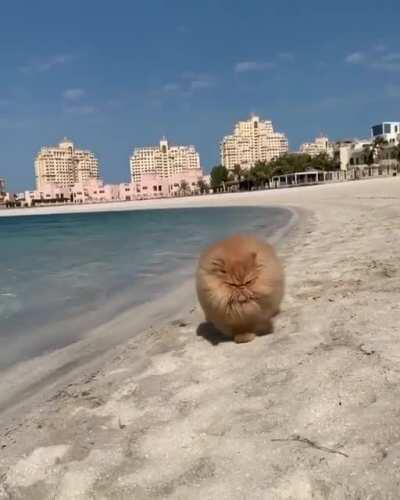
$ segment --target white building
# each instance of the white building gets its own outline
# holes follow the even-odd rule
[[[7,193],[6,192],[6,183],[4,178],[0,178],[0,203],[1,205],[4,201],[5,203]]]
[[[150,175],[159,176],[163,178],[169,178],[178,174],[185,174],[185,172],[194,172],[201,178],[202,174],[199,155],[194,146],[176,146],[170,145],[166,139],[162,139],[158,146],[152,146],[135,148],[133,154],[130,158],[130,166],[132,182],[140,183],[142,175]]]
[[[257,116],[252,116],[250,119],[236,123],[233,134],[225,136],[220,145],[221,164],[231,171],[235,165],[239,165],[244,169],[249,169],[259,161],[264,161],[268,162],[280,156],[288,151],[288,141],[285,134],[273,131],[272,121],[262,120]]]
[[[76,149],[73,142],[65,138],[57,147],[43,147],[38,154],[35,161],[36,188],[40,191],[42,186],[50,183],[62,187],[70,187],[79,182],[83,182],[91,178],[99,178],[99,169],[98,160],[91,151]]]
[[[372,139],[380,138],[386,140],[390,144],[398,144],[400,140],[400,122],[384,122],[377,125],[371,126],[371,135]]]
[[[310,155],[312,157],[316,156],[322,153],[331,154],[333,150],[328,138],[324,136],[319,137],[315,138],[314,142],[304,143],[301,145],[299,151],[301,153]]]
[[[350,169],[354,166],[362,165],[366,165],[368,161],[368,157],[370,154],[370,148],[372,148],[372,141],[367,139],[364,140],[360,139],[351,139],[339,141],[335,144],[335,152],[340,164],[340,169],[346,171]]]

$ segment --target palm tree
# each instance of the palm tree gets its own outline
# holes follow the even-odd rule
[[[387,140],[383,137],[376,137],[373,142],[374,147],[379,147],[384,146],[388,144]]]
[[[209,189],[209,188],[208,184],[203,180],[205,179],[199,178],[197,182],[197,186],[199,191],[201,194],[208,193]]]
[[[183,196],[187,196],[189,193],[190,195],[190,187],[187,181],[185,180],[181,180],[180,184],[179,193]]]
[[[375,155],[375,151],[374,147],[368,144],[363,147],[364,153],[364,160],[367,165],[370,166],[374,163]]]
[[[233,173],[236,179],[234,180],[237,180],[240,184],[241,179],[243,175],[243,171],[240,165],[239,164],[235,164],[233,168]]]
[[[214,191],[218,190],[222,187],[223,191],[225,191],[225,184],[228,179],[229,175],[228,171],[225,166],[220,165],[216,165],[211,171],[211,186]]]
[[[394,152],[394,156],[396,160],[400,163],[400,144],[396,146],[395,145]]]
[[[384,149],[388,144],[387,140],[382,137],[378,137],[374,139],[372,146],[374,157],[375,158],[382,159],[382,154]]]

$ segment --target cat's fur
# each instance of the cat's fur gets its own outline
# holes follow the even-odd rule
[[[272,246],[250,235],[236,235],[212,245],[204,251],[200,258],[197,271],[197,295],[207,321],[212,323],[224,335],[230,337],[236,342],[248,342],[254,339],[256,335],[260,335],[272,332],[272,324],[271,319],[278,313],[284,292],[284,275],[282,266]]]

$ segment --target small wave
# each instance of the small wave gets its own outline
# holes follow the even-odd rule
[[[6,293],[0,292],[0,296],[9,297],[15,298],[18,296],[12,293]]]

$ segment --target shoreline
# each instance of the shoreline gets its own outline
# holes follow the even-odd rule
[[[347,183],[276,191],[225,195],[212,206],[224,203],[230,195],[242,206],[279,205],[296,211],[299,218],[277,246],[287,269],[288,287],[283,309],[275,324],[275,333],[239,347],[227,341],[214,346],[211,337],[195,334],[202,317],[198,308],[191,310],[188,292],[181,291],[187,302],[174,301],[179,312],[174,323],[168,314],[156,326],[105,353],[98,368],[88,365],[68,382],[53,387],[47,401],[37,402],[30,412],[21,413],[0,433],[0,477],[3,473],[5,495],[31,499],[110,498],[234,499],[295,498],[330,498],[334,495],[396,497],[396,477],[397,443],[400,436],[397,363],[400,358],[396,332],[400,314],[395,295],[400,286],[397,270],[398,218],[400,210],[392,200],[400,198],[400,183],[395,179],[379,179],[370,183]]]
[[[180,308],[190,310],[196,302],[195,289],[193,282],[193,270],[190,265],[186,271],[187,277],[180,282],[174,285],[170,293],[165,293],[149,303],[143,302],[120,312],[105,322],[91,329],[83,337],[68,344],[18,362],[11,366],[4,368],[1,372],[2,378],[0,382],[0,414],[3,419],[11,419],[21,411],[29,411],[29,403],[42,401],[59,386],[72,380],[90,367],[96,368],[100,363],[99,359],[107,358],[107,353],[144,331],[153,328],[159,328],[170,319],[175,316],[179,316]],[[285,208],[291,215],[287,224],[275,230],[268,240],[274,245],[288,234],[298,220],[297,212],[289,208]],[[31,350],[28,344],[23,346],[26,352]],[[261,233],[265,235],[265,229],[258,229]],[[47,336],[40,341],[47,343]],[[191,207],[175,207],[179,210]],[[268,209],[268,206],[260,206],[261,209]],[[10,387],[14,387],[10,396]],[[18,380],[17,384],[13,383],[14,379]],[[113,335],[108,335],[111,330]]]
[[[241,202],[241,198],[247,198],[253,196],[267,196],[272,193],[284,193],[306,189],[312,189],[344,184],[350,184],[357,181],[348,181],[346,182],[329,183],[305,186],[288,187],[284,188],[237,192],[233,193],[225,192],[227,193],[208,194],[195,196],[166,198],[143,200],[121,201],[79,204],[71,204],[36,207],[24,208],[13,208],[0,210],[0,216],[5,218],[9,217],[26,216],[72,214],[118,212],[144,210],[156,210],[180,208],[194,208],[219,205],[224,200],[234,200],[236,196],[240,207]],[[380,180],[372,178],[370,179],[360,179],[360,182],[371,180]],[[229,207],[236,205],[229,203]]]

